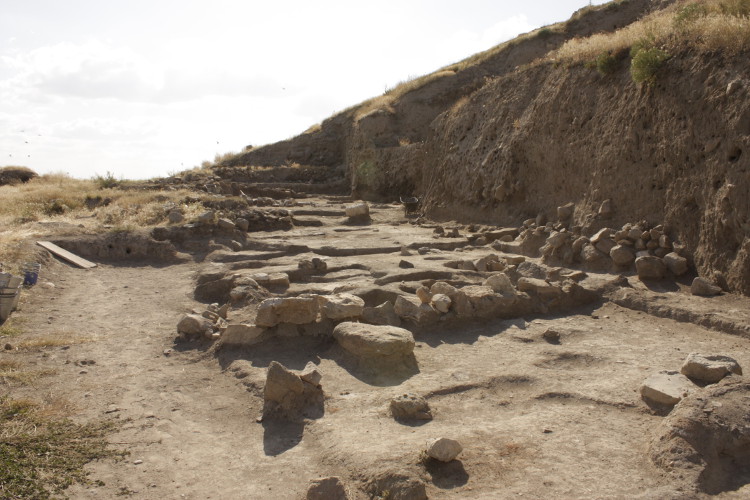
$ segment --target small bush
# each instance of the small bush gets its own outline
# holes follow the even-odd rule
[[[97,174],[93,178],[93,180],[99,189],[108,189],[113,188],[118,186],[118,181],[112,172],[107,171],[105,175],[103,176]]]
[[[618,62],[617,58],[608,52],[603,52],[596,58],[595,65],[596,69],[600,74],[604,76],[609,75],[613,73],[617,70]]]
[[[683,30],[692,24],[698,19],[707,15],[708,11],[706,6],[698,3],[691,3],[679,9],[674,18],[674,24],[676,28]]]
[[[637,83],[653,83],[659,70],[663,64],[670,56],[661,49],[653,47],[654,48],[642,49],[636,51],[631,61],[631,75],[633,80]]]

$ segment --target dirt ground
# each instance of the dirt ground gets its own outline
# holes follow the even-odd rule
[[[310,479],[339,475],[354,498],[369,498],[364,484],[379,474],[396,470],[425,481],[429,498],[700,498],[649,461],[648,445],[658,435],[664,416],[644,404],[637,389],[646,377],[661,370],[678,370],[688,353],[727,354],[750,368],[750,339],[618,306],[606,300],[561,314],[434,326],[415,330],[418,373],[389,383],[374,382],[341,363],[335,343],[329,338],[278,338],[244,349],[216,351],[210,342],[176,342],[176,323],[185,312],[205,306],[193,300],[196,274],[230,267],[209,257],[203,261],[168,265],[154,262],[104,263],[89,271],[55,262],[43,268],[40,283],[28,292],[22,309],[15,314],[26,332],[12,343],[51,338],[62,339],[62,345],[5,351],[0,356],[22,360],[55,373],[13,393],[67,402],[78,422],[115,418],[123,424],[110,439],[113,446],[131,453],[123,460],[90,463],[91,478],[103,481],[104,486],[71,486],[70,498],[207,499],[303,499]],[[348,226],[338,212],[306,218],[322,220],[322,226],[252,234],[250,239],[276,245],[305,244],[313,251],[269,259],[254,272],[280,269],[330,249],[376,249],[368,255],[327,256],[328,266],[341,268],[317,283],[293,283],[289,292],[348,290],[391,276],[408,288],[411,280],[397,264],[404,258],[421,270],[450,271],[440,261],[498,253],[489,247],[448,249],[403,258],[397,249],[403,244],[437,246],[431,227],[410,225],[397,205],[375,206],[372,225]],[[323,374],[324,416],[301,425],[260,422],[266,368],[273,359],[295,370],[313,360]],[[388,414],[390,398],[411,391],[428,399],[435,418],[421,425],[402,425]],[[459,440],[464,449],[457,462],[423,465],[419,458],[427,440],[444,436]],[[694,298],[680,285],[666,292],[644,286],[633,276],[627,277],[635,292],[660,300],[665,309],[695,309]],[[750,310],[748,298],[728,295],[703,300],[706,315],[725,313],[742,323]],[[541,334],[551,327],[560,332],[560,344],[547,343]],[[229,322],[248,321],[249,310],[230,312]],[[321,198],[307,209],[342,208]]]

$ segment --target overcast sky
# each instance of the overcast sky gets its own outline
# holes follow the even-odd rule
[[[268,2],[229,0],[2,0],[0,7],[0,165],[26,165],[41,173],[61,171],[82,179],[107,172],[126,178],[150,178],[188,169],[227,151],[239,151],[247,144],[260,145],[294,136],[330,115],[375,95],[403,80],[428,73],[532,29],[566,19],[589,0],[528,0],[524,2],[488,0],[381,0],[377,2],[277,0]]]

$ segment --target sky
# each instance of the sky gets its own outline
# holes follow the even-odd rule
[[[587,0],[528,0],[524,2],[489,0],[381,0],[377,2],[286,0],[265,1],[215,0],[2,0],[0,7],[0,165],[25,165],[42,174],[63,172],[80,179],[110,173],[118,178],[139,179],[170,175],[214,159],[215,155],[290,138],[341,110],[378,95],[399,82],[434,71],[527,31],[568,19],[574,11],[591,3]]]

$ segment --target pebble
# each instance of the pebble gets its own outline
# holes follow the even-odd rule
[[[143,460],[138,459],[133,462],[134,465],[139,465],[143,463]]]

